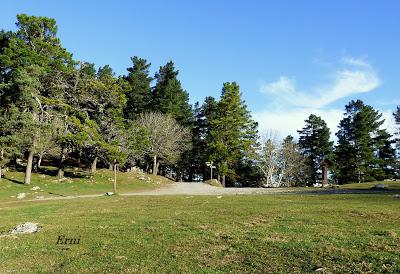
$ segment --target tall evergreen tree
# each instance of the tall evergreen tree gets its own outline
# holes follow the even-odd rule
[[[375,154],[377,157],[372,176],[377,179],[380,180],[386,179],[393,178],[395,173],[396,157],[396,151],[394,145],[396,141],[391,137],[394,137],[385,130],[378,130],[377,134],[374,138],[375,146],[375,150],[376,148]]]
[[[238,86],[235,82],[231,83],[226,82],[223,86],[221,98],[218,104],[218,109],[215,117],[210,122],[210,129],[207,140],[208,145],[210,149],[210,156],[209,160],[213,160],[218,165],[218,171],[223,177],[223,184],[225,187],[225,176],[228,176],[228,183],[234,183],[237,178],[236,170],[238,166],[239,161],[245,158],[250,158],[255,151],[257,136],[257,123],[252,120],[249,112],[245,104],[241,99],[241,94]]]
[[[208,179],[210,175],[209,169],[205,164],[209,159],[209,154],[206,141],[207,136],[210,129],[210,120],[214,119],[216,115],[218,106],[216,100],[212,97],[206,97],[204,102],[201,107],[197,102],[194,107],[194,120],[192,130],[192,143],[193,145],[190,154],[188,154],[190,167],[189,181],[195,177],[200,178],[204,180]]]
[[[126,105],[124,109],[124,115],[126,119],[134,120],[138,118],[140,113],[147,112],[150,110],[150,105],[152,97],[151,88],[151,83],[153,78],[149,76],[149,69],[151,65],[147,60],[135,56],[131,58],[132,63],[131,67],[127,68],[128,74],[127,76],[123,77],[126,83],[125,88],[124,86],[127,101]]]
[[[353,182],[360,182],[374,179],[372,167],[376,164],[377,158],[375,154],[376,147],[373,136],[377,135],[380,126],[383,124],[384,120],[381,120],[382,115],[372,107],[364,104],[360,99],[356,101],[351,101],[345,108],[344,118],[340,121],[338,134],[336,134],[338,138],[338,145],[336,146],[335,155],[337,165],[336,174],[336,178],[340,183]]]
[[[396,142],[397,140],[397,144],[398,150],[400,147],[400,106],[397,106],[397,108],[395,112],[393,114],[395,120],[395,124],[397,125],[396,133],[395,133],[397,137]]]
[[[298,131],[300,136],[299,141],[299,145],[302,153],[306,158],[307,169],[308,173],[306,179],[309,183],[314,183],[321,178],[319,171],[320,171],[320,162],[325,158],[329,158],[332,156],[333,148],[333,141],[330,141],[330,131],[325,122],[321,117],[311,114],[305,121],[306,125],[303,129]]]
[[[81,102],[80,108],[84,111],[89,119],[94,122],[97,133],[92,139],[84,143],[86,156],[92,161],[91,166],[91,171],[95,173],[97,161],[100,157],[104,161],[108,161],[110,165],[114,163],[107,158],[108,151],[114,142],[122,137],[124,140],[124,122],[123,111],[126,101],[125,96],[117,80],[114,76],[112,69],[108,65],[99,68],[97,72],[90,69],[82,70],[90,73],[84,73],[81,79],[82,86],[80,88],[81,92],[79,101]]]
[[[165,66],[160,67],[159,71],[156,73],[155,78],[157,82],[153,90],[152,109],[153,111],[171,115],[175,119],[183,126],[192,126],[192,111],[189,102],[189,96],[187,92],[183,90],[180,82],[177,78],[179,71],[175,69],[173,61],[169,61]]]
[[[8,36],[7,45],[0,56],[0,65],[2,78],[5,80],[2,90],[2,101],[8,105],[13,104],[17,106],[23,111],[31,114],[31,121],[29,125],[25,125],[29,130],[31,141],[27,148],[28,160],[26,170],[25,183],[30,183],[32,167],[33,157],[36,152],[37,138],[40,134],[40,129],[47,125],[52,116],[51,114],[57,106],[64,95],[65,74],[68,69],[73,68],[74,64],[71,54],[64,49],[56,35],[57,31],[56,23],[54,19],[43,17],[28,16],[24,14],[17,15],[17,31],[14,35]]]

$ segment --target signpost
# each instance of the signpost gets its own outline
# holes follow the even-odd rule
[[[206,162],[206,164],[209,168],[210,166],[210,178],[212,181],[213,177],[213,169],[217,167],[215,166],[213,166],[213,162],[212,161],[210,162]]]

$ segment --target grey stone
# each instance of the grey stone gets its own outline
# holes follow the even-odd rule
[[[13,234],[19,234],[30,233],[34,233],[38,231],[38,225],[37,223],[27,222],[22,224],[21,224],[12,229],[10,233]]]

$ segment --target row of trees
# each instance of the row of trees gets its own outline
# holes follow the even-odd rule
[[[331,133],[326,123],[322,118],[312,114],[305,121],[305,127],[298,131],[299,135],[299,140],[297,144],[292,142],[292,137],[288,136],[280,145],[274,138],[267,138],[262,148],[261,160],[257,162],[267,179],[267,185],[296,185],[311,184],[322,181],[321,162],[327,160],[331,163],[331,179],[339,183],[359,182],[388,179],[399,178],[399,164],[396,153],[396,145],[399,149],[399,131],[393,136],[381,127],[384,122],[380,113],[372,107],[364,104],[360,99],[348,103],[345,107],[344,117],[339,124],[339,129],[336,134],[337,144],[331,141]],[[400,125],[400,107],[393,114],[397,125]],[[287,176],[286,180],[281,179]]]
[[[147,172],[168,176],[177,180],[191,181],[207,179],[211,176],[205,163],[212,161],[216,167],[216,177],[225,185],[233,185],[239,182],[245,186],[274,185],[301,185],[318,181],[320,177],[320,161],[328,157],[333,163],[334,179],[340,183],[397,177],[396,157],[394,145],[395,139],[385,130],[380,129],[383,121],[376,110],[360,101],[351,101],[347,106],[337,134],[338,142],[336,147],[330,139],[330,131],[320,117],[312,115],[308,118],[297,143],[290,135],[280,142],[271,137],[259,143],[257,127],[241,97],[240,87],[234,82],[223,83],[221,98],[206,97],[203,104],[189,105],[189,96],[178,79],[179,72],[172,61],[160,67],[154,76],[150,75],[150,63],[140,57],[133,57],[126,75],[116,76],[109,65],[96,69],[94,64],[74,60],[71,53],[64,49],[57,35],[57,25],[53,18],[17,15],[17,32],[0,31],[0,179],[4,166],[25,167],[25,183],[29,184],[32,171],[40,170],[43,163],[58,166],[58,178],[63,178],[66,165],[79,166],[95,172],[97,166],[126,170],[137,165]],[[398,108],[394,118],[400,124],[400,116]]]
[[[251,118],[244,103],[240,98],[239,86],[235,83],[224,83],[220,101],[208,96],[202,107],[197,103],[193,109],[189,103],[189,95],[182,87],[177,77],[179,73],[172,61],[161,67],[153,77],[149,73],[151,64],[139,57],[131,58],[132,66],[127,69],[127,75],[116,77],[109,65],[96,69],[94,64],[74,60],[71,54],[63,47],[57,35],[57,25],[53,18],[17,15],[17,32],[0,31],[0,175],[5,166],[18,166],[19,159],[25,159],[25,183],[30,184],[32,171],[39,170],[43,162],[58,166],[58,177],[63,178],[66,165],[86,167],[95,173],[97,165],[125,169],[138,165],[148,172],[158,173],[182,180],[200,180],[206,176],[205,162],[212,160],[218,165],[218,175],[224,183],[226,176],[231,184],[241,174],[239,164],[244,165],[255,151],[257,132],[257,125]]]

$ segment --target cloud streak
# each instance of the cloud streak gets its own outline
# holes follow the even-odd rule
[[[347,57],[341,60],[340,67],[331,76],[332,80],[328,83],[323,85],[317,85],[305,91],[297,89],[295,81],[291,78],[283,75],[273,82],[265,84],[260,87],[260,92],[269,96],[275,104],[264,110],[254,113],[254,117],[259,123],[260,132],[277,131],[281,137],[291,134],[293,136],[297,137],[297,131],[304,127],[304,121],[311,114],[317,115],[324,119],[331,130],[332,135],[331,138],[335,139],[334,135],[337,131],[337,127],[343,116],[344,110],[330,107],[329,105],[338,100],[358,94],[371,92],[380,86],[382,83],[376,71],[369,63],[362,59]],[[389,112],[383,112],[386,119],[390,118]],[[390,121],[386,120],[386,125],[390,128]]]
[[[309,92],[299,91],[296,87],[293,80],[286,76],[281,76],[277,81],[263,85],[260,89],[262,93],[276,96],[280,99],[294,106],[307,108],[311,107],[319,109],[328,105],[340,99],[356,94],[369,92],[377,88],[381,85],[381,81],[377,73],[372,67],[372,66],[362,59],[358,59],[349,57],[342,60],[342,64],[346,67],[335,72],[333,76],[333,82],[323,87],[312,87]]]

